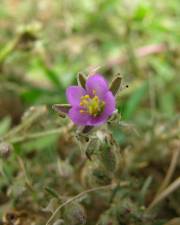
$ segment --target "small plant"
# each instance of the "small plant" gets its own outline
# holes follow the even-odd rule
[[[180,196],[179,159],[180,155],[179,84],[179,30],[177,21],[180,21],[179,0],[169,1],[130,0],[112,1],[83,0],[75,1],[43,0],[37,1],[1,0],[0,15],[0,137],[0,225],[165,225],[180,225],[180,212],[179,208]],[[84,73],[78,72],[83,67]]]

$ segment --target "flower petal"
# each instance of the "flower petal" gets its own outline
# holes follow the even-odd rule
[[[79,106],[80,102],[82,96],[86,94],[86,92],[84,88],[77,86],[71,86],[67,88],[66,93],[67,99],[69,103],[73,106]]]
[[[105,103],[105,108],[101,115],[100,115],[97,117],[92,117],[92,115],[89,121],[88,120],[88,125],[93,126],[97,126],[101,125],[107,121],[110,115],[112,115],[112,114],[115,110],[115,98],[112,93],[111,91],[108,91],[105,95],[103,99]]]
[[[115,98],[111,91],[108,91],[105,96],[103,100],[104,100],[105,104],[105,108],[102,114],[107,114],[108,116],[112,115],[112,114],[115,110],[116,109],[115,106]]]
[[[93,75],[88,78],[86,84],[86,89],[89,95],[90,94],[92,97],[94,90],[96,91],[96,95],[101,98],[103,98],[106,93],[108,90],[108,85],[107,81],[103,78],[104,77],[98,74],[94,75]]]
[[[88,122],[90,118],[90,115],[85,113],[80,113],[81,108],[79,107],[72,107],[69,111],[68,115],[73,122],[77,125],[84,126],[88,125]]]
[[[109,116],[107,114],[103,114],[97,117],[92,117],[92,115],[89,121],[88,120],[88,125],[91,126],[99,126],[105,123],[107,120]]]

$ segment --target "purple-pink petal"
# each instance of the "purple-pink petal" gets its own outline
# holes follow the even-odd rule
[[[104,113],[105,114],[110,115],[108,116],[112,115],[112,114],[115,110],[116,109],[115,106],[115,98],[111,91],[108,91],[104,97],[104,99],[103,99],[105,103],[105,108],[102,114]]]
[[[88,94],[92,96],[93,96],[94,89],[96,91],[96,95],[100,98],[102,99],[106,93],[107,91],[108,93],[108,85],[107,81],[103,78],[104,77],[98,74],[94,75],[93,75],[88,78],[86,84],[86,89]]]
[[[73,106],[79,106],[81,99],[82,96],[86,94],[86,93],[85,89],[79,86],[71,86],[67,88],[66,92],[66,96],[69,103],[70,104]]]
[[[85,113],[80,113],[81,108],[79,107],[72,107],[69,111],[68,116],[69,114],[70,119],[77,125],[84,126],[88,125],[88,122],[90,118],[90,115]]]
[[[91,126],[98,126],[104,124],[107,120],[109,116],[106,114],[101,115],[96,117],[93,117],[91,116],[88,122],[88,125]]]

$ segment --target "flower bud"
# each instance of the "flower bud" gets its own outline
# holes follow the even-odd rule
[[[67,205],[67,208],[66,206],[63,214],[63,217],[66,222],[66,224],[71,225],[82,225],[86,224],[86,214],[84,209],[82,205],[76,202],[72,202],[74,203]]]
[[[99,160],[101,161],[105,168],[108,172],[112,172],[112,173],[116,171],[117,167],[118,161],[117,155],[114,148],[112,147],[114,146],[109,146],[104,144],[102,145],[101,145],[100,149],[101,149],[99,153]]]

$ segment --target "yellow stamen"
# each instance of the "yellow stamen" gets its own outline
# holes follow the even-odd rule
[[[80,113],[85,113],[85,111],[84,110],[80,110]]]
[[[81,97],[81,98],[80,106],[84,107],[84,109],[82,109],[81,108],[80,113],[87,113],[95,117],[101,114],[103,110],[104,110],[105,102],[100,100],[98,96],[96,94],[96,90],[93,90],[93,92],[94,96],[92,97],[88,96],[90,95],[85,95]]]
[[[82,96],[86,99],[89,99],[91,97],[88,95]]]

